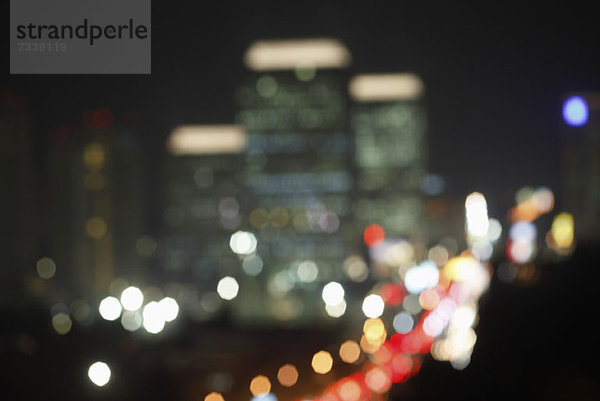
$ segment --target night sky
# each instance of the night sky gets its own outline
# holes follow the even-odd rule
[[[505,210],[512,200],[512,193],[522,185],[547,185],[555,189],[559,186],[560,107],[565,92],[600,90],[600,37],[597,27],[597,18],[591,8],[572,2],[556,6],[489,2],[472,5],[431,2],[350,3],[341,1],[327,2],[309,0],[300,2],[187,2],[176,6],[174,2],[154,2],[152,12],[152,76],[8,76],[8,56],[4,65],[5,87],[22,88],[29,97],[40,136],[53,124],[80,122],[80,113],[90,108],[105,106],[117,111],[132,108],[141,111],[145,122],[144,137],[162,140],[174,125],[184,123],[226,123],[234,121],[235,109],[233,91],[243,75],[242,55],[249,44],[256,39],[267,39],[328,36],[342,39],[353,54],[352,70],[357,73],[409,71],[419,74],[425,82],[429,117],[430,170],[446,176],[450,190],[460,197],[472,190],[480,190],[490,197],[490,210]]]

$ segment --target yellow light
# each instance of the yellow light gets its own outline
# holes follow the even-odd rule
[[[342,68],[349,65],[351,57],[346,47],[340,41],[333,39],[312,39],[310,40],[286,40],[258,41],[252,44],[247,51],[244,58],[246,66],[253,70],[292,70],[309,65],[313,68],[317,69],[322,68]]]
[[[257,228],[263,228],[267,226],[268,225],[269,217],[268,212],[264,209],[260,208],[254,210],[250,213],[249,220],[251,225]]]
[[[93,217],[86,222],[86,231],[89,236],[95,239],[99,239],[106,235],[108,228],[105,220],[99,217]]]
[[[263,395],[269,393],[271,388],[271,384],[269,380],[266,376],[262,375],[258,375],[252,379],[250,385],[250,389],[251,393],[255,396]]]
[[[297,370],[295,366],[290,364],[286,364],[281,367],[278,371],[277,378],[281,385],[286,387],[290,387],[296,384],[299,375]]]
[[[315,372],[321,374],[325,374],[329,372],[332,368],[333,364],[333,359],[330,353],[326,351],[319,351],[313,355],[311,366]]]
[[[239,153],[245,148],[247,140],[246,133],[241,127],[234,125],[191,125],[189,126],[181,126],[174,129],[170,135],[167,142],[167,147],[170,153],[176,155],[210,154]]]
[[[382,320],[378,318],[367,319],[364,323],[363,328],[363,332],[368,340],[371,342],[380,339],[386,331],[385,326]]]
[[[87,189],[94,191],[99,191],[104,187],[105,183],[105,178],[102,173],[95,171],[91,171],[84,179],[84,184]]]
[[[375,341],[369,341],[365,335],[363,335],[362,337],[361,335],[360,345],[361,349],[366,353],[370,354],[374,354],[381,346],[385,340],[386,339],[380,340],[382,339],[379,339]]]
[[[71,319],[69,315],[61,312],[52,317],[52,323],[53,327],[58,334],[63,335],[69,333],[72,327],[72,323]]]
[[[479,262],[472,257],[468,256],[458,256],[450,259],[443,269],[443,274],[449,279],[453,281],[462,281],[467,280],[473,277],[477,274],[477,269],[479,269]]]
[[[284,209],[279,207],[272,210],[269,217],[272,225],[275,227],[280,228],[284,227],[288,224],[289,220],[289,216],[288,212]]]
[[[97,143],[93,143],[86,146],[83,157],[84,162],[87,167],[92,170],[100,170],[104,166],[105,162],[106,153],[103,145]]]
[[[378,74],[360,75],[353,78],[350,83],[349,90],[351,95],[354,100],[363,102],[374,101],[413,100],[420,98],[424,91],[424,87],[423,83],[419,77],[410,73],[396,73],[394,74]]]
[[[573,242],[574,236],[574,220],[572,215],[568,213],[561,213],[554,217],[551,229],[552,239],[553,237],[554,241],[559,248],[567,248],[571,246]]]
[[[340,347],[339,353],[340,357],[344,362],[349,363],[353,363],[357,361],[360,356],[361,350],[360,352],[360,347],[356,342],[351,340],[346,340]]]
[[[205,396],[204,401],[225,401],[223,395],[217,392],[212,392]]]

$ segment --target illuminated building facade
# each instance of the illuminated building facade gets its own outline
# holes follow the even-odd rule
[[[246,51],[245,60],[248,71],[236,95],[238,107],[237,120],[249,133],[244,181],[253,199],[247,226],[258,238],[258,255],[264,263],[263,279],[245,276],[244,288],[253,288],[247,300],[238,302],[241,318],[292,320],[312,319],[323,312],[322,301],[315,294],[319,282],[338,279],[342,276],[341,263],[347,254],[346,243],[355,235],[351,220],[353,181],[351,165],[351,144],[347,129],[347,70],[351,58],[346,48],[336,40],[257,41]],[[262,306],[250,303],[259,298]]]
[[[422,183],[425,176],[426,158],[426,115],[422,100],[423,84],[417,76],[410,74],[378,74],[355,76],[350,83],[350,93],[354,101],[351,118],[351,128],[355,146],[356,182],[357,197],[355,211],[355,217],[358,224],[363,227],[376,223],[383,228],[387,237],[420,240],[426,235],[424,223],[423,196],[421,190]]]
[[[242,175],[244,159],[243,151],[246,139],[244,131],[236,126],[183,126],[174,130],[170,136],[167,145],[169,153],[164,163],[163,171],[164,233],[164,267],[166,271],[166,280],[191,283],[202,292],[215,291],[218,281],[221,277],[235,275],[241,269],[237,255],[231,251],[229,243],[231,235],[240,227],[244,204],[244,192],[242,186]]]

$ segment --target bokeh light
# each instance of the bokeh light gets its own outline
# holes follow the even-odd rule
[[[568,248],[572,245],[574,238],[574,220],[572,215],[568,213],[559,213],[554,219],[551,228],[551,233],[554,243],[560,248]]]
[[[300,281],[307,283],[314,282],[317,278],[319,270],[317,266],[312,260],[307,260],[302,262],[298,265],[296,273]]]
[[[88,370],[88,377],[96,386],[101,387],[105,386],[110,380],[111,376],[111,371],[109,367],[105,362],[98,361],[91,364]]]
[[[408,333],[413,329],[414,325],[414,319],[410,313],[406,312],[400,312],[394,316],[393,323],[394,330],[399,333],[404,334]]]
[[[223,395],[217,392],[212,392],[205,396],[204,401],[225,401]]]
[[[239,255],[249,255],[253,254],[256,250],[257,244],[257,240],[254,234],[250,232],[242,231],[238,231],[231,235],[229,244],[232,251]]]
[[[345,314],[347,306],[346,300],[342,300],[339,304],[334,305],[326,304],[325,307],[326,313],[331,317],[335,318],[339,318]]]
[[[290,387],[296,384],[299,374],[297,369],[294,365],[286,364],[279,368],[277,375],[277,378],[280,384],[285,387]]]
[[[339,355],[342,361],[348,363],[352,363],[356,362],[359,358],[361,352],[359,344],[352,340],[348,340],[341,344],[339,351]]]
[[[102,318],[109,321],[113,321],[119,318],[122,312],[122,308],[121,304],[117,298],[109,296],[103,299],[102,299],[99,305],[99,312]]]
[[[483,237],[488,233],[489,221],[487,209],[487,203],[485,198],[481,193],[475,192],[467,196],[465,203],[466,219],[467,231],[470,236],[475,237]]]
[[[406,271],[404,278],[404,284],[408,292],[412,294],[417,294],[426,289],[432,288],[438,284],[439,278],[439,271],[435,263],[428,261],[423,261],[420,265],[413,267]]]
[[[143,320],[143,325],[146,331],[151,334],[156,334],[162,331],[165,325],[163,310],[158,302],[153,301],[144,306],[142,314]]]
[[[386,333],[385,326],[382,320],[378,318],[369,318],[364,322],[363,327],[363,332],[368,341],[372,342],[377,341],[383,337],[385,337]]]
[[[138,287],[130,286],[123,291],[120,298],[121,303],[124,309],[130,311],[134,311],[140,309],[143,303],[144,298],[142,292]]]
[[[56,272],[56,266],[54,261],[47,257],[45,257],[38,260],[36,264],[36,269],[39,276],[44,279],[49,279],[53,278]]]
[[[61,312],[52,317],[52,325],[57,334],[64,335],[69,333],[72,327],[72,321],[70,317],[67,313]]]
[[[583,97],[579,96],[572,96],[566,100],[563,104],[562,114],[565,121],[568,125],[577,127],[585,125],[587,123],[589,116],[589,109],[587,103]]]
[[[159,301],[159,305],[162,309],[163,317],[166,322],[170,322],[176,319],[178,315],[179,311],[179,306],[175,299],[170,297],[166,297]]]
[[[217,292],[220,297],[225,300],[230,300],[234,299],[237,295],[239,290],[239,285],[236,279],[230,276],[226,276],[221,279],[218,283],[217,288]]]
[[[332,368],[333,364],[333,359],[330,353],[326,351],[319,351],[313,355],[311,363],[313,370],[317,373],[321,374],[325,374],[329,372]]]
[[[367,373],[365,377],[365,381],[368,387],[372,390],[377,393],[383,393],[389,390],[391,386],[391,373],[387,370],[381,367],[372,367]]]
[[[136,311],[126,311],[122,314],[121,319],[121,324],[125,330],[133,332],[141,328],[143,321],[142,313],[138,310]]]
[[[86,221],[86,226],[85,226],[87,234],[91,237],[95,239],[99,239],[105,236],[108,230],[108,226],[106,222],[103,218],[99,217],[93,217]]]
[[[364,241],[367,246],[374,246],[380,244],[385,238],[385,233],[383,229],[380,225],[376,224],[371,224],[365,228],[363,236]]]
[[[322,294],[322,298],[326,305],[339,305],[344,299],[345,291],[341,284],[337,282],[329,282],[323,287]]]
[[[250,389],[251,393],[255,396],[261,396],[269,393],[271,389],[271,382],[266,376],[262,375],[258,375],[252,379],[250,385]]]
[[[371,318],[376,318],[382,315],[385,308],[385,304],[383,300],[379,295],[375,294],[371,294],[366,297],[363,301],[362,306],[362,310],[366,317]]]
[[[361,396],[361,388],[359,384],[353,379],[343,381],[338,390],[338,393],[342,401],[359,401]]]

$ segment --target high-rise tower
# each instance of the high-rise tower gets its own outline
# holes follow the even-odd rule
[[[353,236],[351,195],[353,187],[351,145],[347,124],[347,84],[350,55],[344,44],[332,39],[260,41],[251,45],[246,52],[245,61],[248,71],[236,95],[238,109],[237,122],[248,131],[247,165],[243,179],[253,199],[248,228],[256,234],[258,241],[257,255],[263,260],[263,279],[246,278],[254,288],[251,299],[260,299],[261,307],[243,307],[249,303],[241,302],[238,311],[243,318],[291,321],[310,320],[324,312],[318,292],[323,281],[339,279],[342,274],[341,264],[347,253],[347,242]]]

